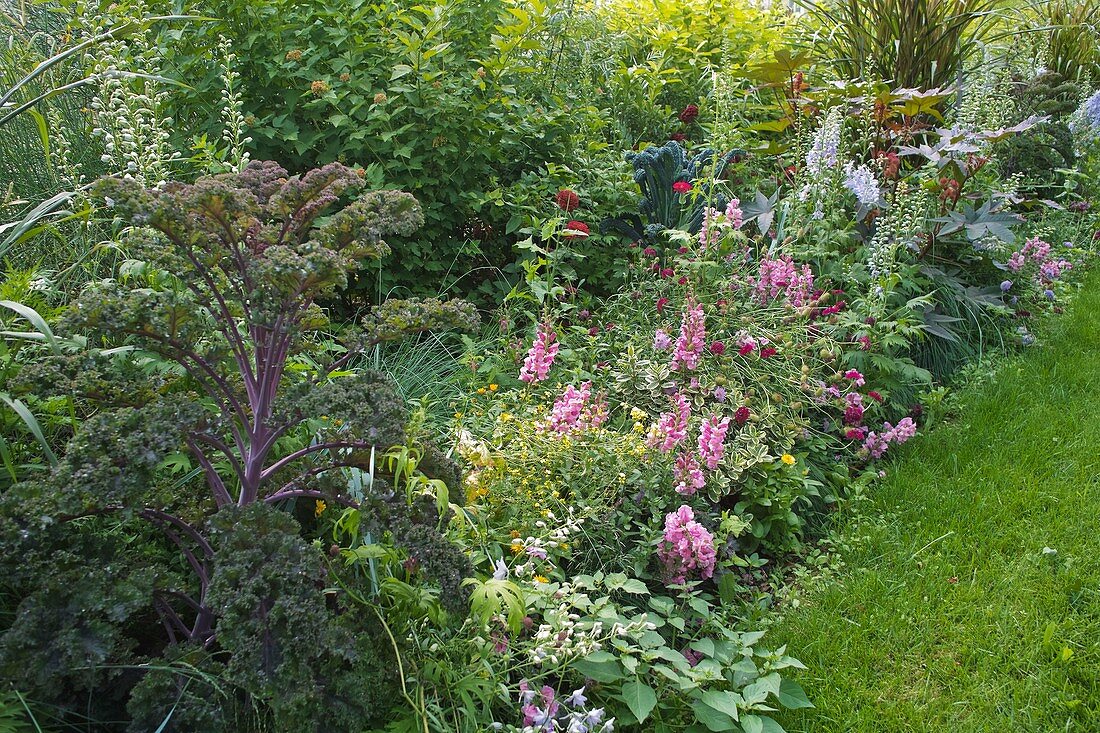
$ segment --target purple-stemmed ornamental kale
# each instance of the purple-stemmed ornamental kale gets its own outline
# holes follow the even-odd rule
[[[294,177],[272,162],[252,162],[244,171],[149,189],[130,179],[103,179],[93,191],[136,236],[131,255],[145,263],[143,275],[91,284],[74,302],[61,326],[89,336],[89,344],[133,346],[178,365],[181,377],[165,377],[158,386],[134,378],[131,399],[108,379],[92,385],[103,407],[76,434],[47,488],[19,491],[48,498],[50,507],[36,512],[42,527],[84,516],[118,512],[152,521],[178,546],[200,582],[197,598],[178,593],[156,607],[171,638],[211,645],[217,614],[207,601],[215,571],[215,550],[202,529],[205,509],[183,508],[187,521],[168,511],[180,498],[157,489],[160,462],[184,449],[202,469],[214,508],[221,510],[306,496],[353,505],[341,492],[338,467],[368,465],[371,450],[405,443],[406,408],[387,379],[376,373],[345,368],[374,344],[429,329],[474,327],[477,313],[467,302],[434,300],[386,301],[344,335],[341,350],[315,348],[315,333],[329,325],[318,299],[345,285],[350,274],[387,254],[386,234],[411,235],[424,220],[415,197],[399,191],[364,191],[359,173],[337,163]],[[110,360],[94,349],[47,374],[74,373],[65,377],[73,387],[95,381],[78,373]],[[185,624],[179,609],[185,608],[195,620]],[[34,539],[35,531],[24,528],[19,536]]]

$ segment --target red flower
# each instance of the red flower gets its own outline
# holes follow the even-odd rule
[[[868,392],[868,396],[878,402],[882,402],[883,398],[879,392],[873,390]]]
[[[556,194],[555,201],[559,208],[567,212],[571,212],[577,208],[580,202],[579,197],[574,191],[567,189],[562,189]]]
[[[683,109],[679,115],[680,121],[685,124],[689,124],[697,118],[699,114],[699,107],[693,104],[689,104]]]
[[[746,356],[751,353],[754,349],[754,344],[750,342],[745,342],[739,349],[738,353],[742,356]]]
[[[725,346],[723,342],[719,341],[715,341],[709,345],[709,349],[712,353],[716,355],[720,355],[724,354],[725,350]]]
[[[590,232],[588,225],[580,221],[572,220],[566,223],[566,229],[573,230],[578,233],[564,235],[566,240],[586,238]]]
[[[685,181],[677,181],[672,184],[672,190],[677,193],[681,194],[686,193],[691,191],[692,186],[689,182]]]
[[[669,298],[665,297],[657,298],[656,304],[656,308],[658,315],[662,314],[664,309],[669,302]]]
[[[686,135],[680,131],[675,133],[671,134],[669,139],[673,141],[682,142],[686,140]]]
[[[763,359],[769,358],[774,355],[778,353],[775,347],[768,346],[760,349],[760,357]]]
[[[845,437],[850,440],[862,440],[866,437],[867,429],[862,427],[858,428],[851,428],[846,431]]]
[[[734,420],[738,425],[742,425],[747,422],[751,414],[749,408],[745,406],[741,406],[735,411]]]
[[[660,276],[665,279],[670,278],[674,275],[674,270],[671,268],[664,268],[660,270]]]
[[[600,329],[594,326],[589,329],[589,332],[588,332],[590,336],[596,336],[600,333]]]
[[[688,280],[687,280],[686,276],[681,276],[678,280],[678,284],[682,286],[687,284]]]
[[[650,257],[657,257],[658,253],[656,249],[652,247],[646,247],[643,251],[643,255]]]

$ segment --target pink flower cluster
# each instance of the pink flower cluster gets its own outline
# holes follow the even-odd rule
[[[810,301],[813,290],[814,277],[810,265],[803,265],[801,269],[797,268],[790,256],[785,255],[775,259],[764,258],[760,261],[758,276],[754,279],[749,277],[749,281],[753,286],[758,301],[762,306],[783,296],[793,307],[801,307]]]
[[[1038,237],[1034,237],[1025,241],[1024,247],[1010,255],[1007,265],[1010,270],[1015,273],[1020,271],[1030,260],[1038,266],[1041,280],[1048,283],[1059,278],[1066,271],[1072,268],[1072,264],[1064,259],[1050,257],[1051,245]]]
[[[673,370],[684,368],[693,370],[697,368],[702,354],[706,346],[705,316],[702,304],[689,303],[689,307],[682,317],[680,333],[677,339],[671,366]]]
[[[698,442],[699,456],[708,469],[712,470],[716,469],[723,457],[725,452],[724,442],[729,428],[730,418],[721,418],[713,413],[702,425]]]
[[[665,520],[663,542],[657,554],[665,566],[670,583],[681,584],[685,582],[689,574],[698,571],[700,577],[706,579],[713,575],[717,557],[713,535],[699,523],[695,521],[692,509],[686,505],[682,505],[679,509],[666,515]]]
[[[676,482],[675,491],[682,495],[692,495],[705,486],[705,478],[698,462],[689,451],[682,451],[676,458],[673,471],[673,475]]]
[[[743,212],[740,206],[740,202],[738,198],[733,198],[728,204],[725,211],[726,218],[734,229],[740,230],[743,225]]]
[[[690,403],[684,395],[677,393],[671,397],[674,409],[670,412],[662,413],[659,418],[658,423],[650,432],[647,443],[650,447],[655,447],[663,453],[668,453],[686,438],[691,411]]]
[[[916,425],[911,418],[907,417],[899,421],[897,425],[893,426],[889,422],[885,422],[881,433],[872,432],[868,434],[864,442],[864,446],[869,452],[873,458],[880,458],[886,451],[890,443],[903,444],[916,435],[917,429]]]
[[[556,335],[551,327],[547,324],[540,324],[535,340],[529,350],[519,374],[520,380],[529,383],[545,380],[561,345],[556,340]]]
[[[555,403],[546,427],[551,430],[560,434],[566,434],[583,427],[599,427],[607,418],[607,407],[602,400],[591,403],[591,383],[587,380],[577,389],[571,385],[567,386]]]

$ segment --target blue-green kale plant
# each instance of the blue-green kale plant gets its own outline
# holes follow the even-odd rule
[[[723,175],[729,163],[744,152],[734,150],[721,155],[708,148],[689,157],[685,149],[679,142],[671,140],[660,146],[653,146],[641,151],[627,153],[626,159],[634,168],[633,177],[641,192],[637,212],[605,220],[601,224],[601,230],[606,233],[618,233],[638,242],[656,244],[661,233],[669,228],[697,233],[702,226],[704,212],[707,207],[723,210],[729,201],[716,184]]]
[[[60,328],[85,336],[89,348],[43,359],[18,377],[24,389],[69,394],[91,415],[75,432],[64,458],[47,474],[16,485],[0,498],[0,536],[13,614],[0,639],[0,676],[70,715],[118,719],[127,706],[131,730],[220,730],[355,731],[385,711],[392,645],[332,593],[321,548],[304,538],[301,523],[285,510],[301,499],[356,507],[340,468],[369,468],[373,451],[408,442],[405,405],[383,374],[350,368],[357,356],[381,342],[426,329],[473,328],[477,312],[464,301],[388,300],[353,327],[337,329],[318,302],[346,284],[350,273],[388,253],[384,235],[411,236],[423,221],[414,197],[400,191],[365,191],[360,172],[336,163],[294,177],[272,162],[252,162],[243,171],[150,189],[127,177],[101,180],[94,193],[128,227],[128,246],[138,262],[128,277],[93,283],[70,305]],[[438,534],[439,516],[429,518],[408,555],[426,554],[457,592],[466,560]],[[193,461],[195,478],[172,481],[165,466]],[[405,497],[367,496],[392,514],[405,505]],[[240,721],[241,710],[260,711],[252,724]]]

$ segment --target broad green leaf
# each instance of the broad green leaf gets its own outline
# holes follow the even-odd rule
[[[728,715],[736,721],[739,717],[739,707],[743,702],[743,698],[738,694],[732,691],[716,690],[708,690],[701,695],[699,699],[706,705]]]
[[[696,720],[706,726],[708,730],[718,733],[725,731],[738,731],[737,723],[728,715],[715,709],[698,700],[692,702],[692,707]]]
[[[782,679],[780,686],[780,690],[777,697],[781,705],[791,709],[814,708],[813,704],[808,698],[802,687],[795,681],[788,679]]]
[[[625,683],[622,687],[621,698],[640,723],[645,721],[656,705],[657,701],[656,693],[650,686],[637,680]]]

